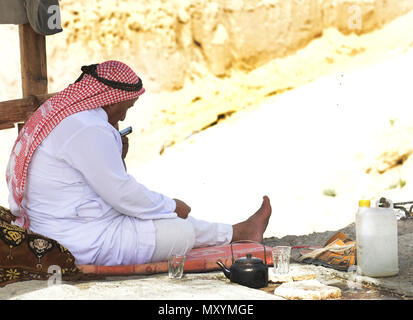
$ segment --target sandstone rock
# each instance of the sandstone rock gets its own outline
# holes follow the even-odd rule
[[[291,275],[287,274],[278,275],[275,274],[271,271],[269,271],[269,281],[275,283],[280,283],[291,282],[293,281],[293,277]]]
[[[275,268],[270,267],[268,270],[269,281],[275,283],[281,283],[306,280],[316,279],[316,273],[300,268],[292,268],[288,274],[274,274],[273,269]]]
[[[309,280],[316,279],[317,274],[308,272],[300,271],[294,271],[296,272],[292,272],[291,276],[292,274],[293,281],[298,281]]]
[[[339,288],[325,285],[316,280],[307,280],[284,283],[278,287],[274,290],[274,294],[282,297],[287,299],[296,300],[318,300],[335,299],[341,297],[341,291]]]

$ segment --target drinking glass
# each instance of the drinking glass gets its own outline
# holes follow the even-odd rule
[[[184,269],[184,265],[186,256],[185,255],[177,254],[171,254],[168,259],[168,270],[169,278],[172,279],[178,279],[182,278]]]
[[[291,252],[291,247],[287,246],[276,246],[273,250],[273,259],[274,269],[273,267],[274,274],[287,274],[289,273],[289,269]]]

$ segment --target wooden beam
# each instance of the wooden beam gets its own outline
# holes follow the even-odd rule
[[[14,123],[27,121],[28,119],[40,105],[48,99],[55,95],[57,93],[47,94],[34,96],[30,96],[26,98],[21,99],[17,99],[3,102],[0,102],[0,129],[10,128],[14,126]]]
[[[14,123],[7,123],[5,124],[0,124],[0,130],[6,129],[10,129],[15,127]]]
[[[48,93],[47,67],[46,46],[46,37],[37,33],[33,30],[29,23],[19,26],[20,53],[21,67],[22,90],[23,98],[31,96],[43,95]],[[32,109],[20,115],[23,117],[19,121],[27,121],[27,114],[33,111]]]
[[[20,48],[21,68],[22,88],[23,98],[27,97],[31,95],[48,94],[47,66],[46,47],[46,41],[45,36],[36,33],[28,23],[23,25],[19,25],[19,30]]]

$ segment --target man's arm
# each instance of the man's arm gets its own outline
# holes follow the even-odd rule
[[[127,170],[125,159],[128,152],[129,146],[129,141],[127,136],[121,136],[122,146],[122,154],[121,156],[126,172]],[[114,127],[118,132],[119,130],[119,126],[117,122],[114,126]]]
[[[187,218],[191,210],[191,209],[186,203],[181,200],[177,199],[173,199],[176,203],[176,208],[174,212],[177,213],[178,217],[185,219]],[[121,136],[122,142],[122,158],[125,169],[127,171],[126,166],[125,159],[128,152],[129,146],[128,136]],[[114,127],[118,132],[119,130],[119,126],[117,122],[114,126]]]
[[[87,127],[75,135],[65,146],[62,158],[74,168],[81,172],[87,182],[96,193],[106,202],[119,212],[128,215],[144,219],[174,218],[178,215],[174,212],[177,204],[174,200],[162,194],[150,190],[138,182],[131,176],[127,174],[123,165],[120,149],[113,132],[103,127]],[[177,209],[180,213],[182,209]]]

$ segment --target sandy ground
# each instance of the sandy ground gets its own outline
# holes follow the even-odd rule
[[[374,198],[384,194],[397,201],[410,201],[410,163],[409,156],[412,151],[412,129],[409,123],[412,117],[410,92],[412,70],[413,12],[397,19],[380,30],[360,36],[350,35],[344,36],[334,29],[325,30],[323,35],[295,54],[282,59],[276,59],[249,73],[233,71],[230,77],[195,76],[181,91],[155,93],[147,92],[130,113],[123,126],[133,125],[135,131],[130,137],[131,146],[127,160],[129,172],[150,188],[182,199],[193,207],[192,214],[198,218],[233,223],[245,218],[258,208],[263,194],[268,194],[272,200],[274,215],[265,236],[280,236],[291,234],[301,234],[340,228],[352,222],[359,198]],[[0,144],[4,151],[0,156],[0,171],[4,172],[16,133],[14,129],[0,131]],[[199,130],[216,121],[218,114],[233,114],[218,125],[196,134]],[[2,100],[18,96],[19,86],[17,81],[9,91],[2,93]],[[7,206],[7,189],[3,180],[0,186],[0,205]],[[9,54],[4,58],[17,69],[16,56]],[[9,33],[11,47],[17,46],[16,38]],[[50,91],[56,91],[51,82]],[[74,67],[67,61],[67,68]]]

